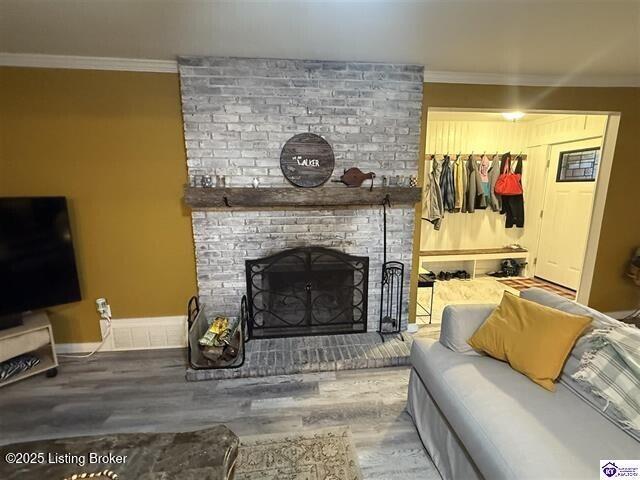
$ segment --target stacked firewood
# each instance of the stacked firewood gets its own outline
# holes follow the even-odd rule
[[[240,329],[238,328],[239,322],[231,322],[228,318],[219,316],[214,319],[204,334],[199,340],[199,346],[203,355],[208,359],[215,362],[227,362],[231,361],[237,357],[239,351],[241,339]]]

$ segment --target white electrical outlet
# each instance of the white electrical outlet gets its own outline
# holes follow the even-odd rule
[[[111,310],[110,306],[105,298],[98,298],[96,301],[96,307],[98,312],[103,319],[110,319],[111,317]]]

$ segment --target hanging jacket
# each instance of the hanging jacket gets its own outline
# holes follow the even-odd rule
[[[500,165],[500,173],[504,172],[506,164],[509,162],[513,172],[513,166],[516,163],[512,161],[512,157],[510,152],[508,152],[502,155],[501,154]],[[506,214],[505,206],[504,204],[504,200],[505,196],[501,195],[502,201],[500,214]]]
[[[474,155],[470,155],[466,163],[467,169],[467,176],[466,203],[465,212],[472,213],[477,209],[486,209],[487,205],[485,195],[483,189],[480,175]]]
[[[455,161],[453,169],[454,171],[455,200],[454,205],[456,211],[462,211],[464,202],[465,194],[465,184],[464,180],[465,176],[465,168],[464,161],[458,156]]]
[[[500,166],[500,161],[496,154],[492,159],[490,168],[488,173],[490,194],[488,200],[489,207],[496,212],[500,212],[502,208],[502,203],[500,195],[495,193],[495,187],[496,183],[501,171]]]
[[[465,182],[464,207],[462,211],[464,213],[473,213],[475,210],[475,206],[476,186],[474,168],[474,161],[470,155],[464,163]]]
[[[489,180],[488,174],[490,166],[490,162],[487,156],[486,155],[482,155],[479,167],[479,172],[481,179],[482,183],[490,181]]]
[[[524,198],[523,194],[518,195],[512,195],[502,196],[502,213],[506,213],[505,228],[513,228],[511,227],[523,228],[525,219],[524,216]],[[522,179],[522,159],[517,156],[515,167],[513,172],[520,175]],[[507,159],[503,156],[502,162],[506,162]],[[501,171],[504,166],[502,164]]]
[[[460,211],[462,212],[466,212],[467,206],[467,199],[468,177],[466,165],[466,162],[461,159],[459,160],[460,168],[460,173],[462,177],[462,190],[461,195],[462,199],[462,203]]]
[[[490,167],[490,163],[489,159],[486,155],[482,155],[480,163],[478,169],[481,181],[482,187],[485,197],[485,202],[489,205],[490,190],[489,171]]]
[[[442,168],[442,163],[432,158],[432,167],[427,178],[427,183],[424,192],[422,218],[433,224],[435,230],[439,230],[441,225],[442,219],[444,213],[441,190],[439,185]]]
[[[440,186],[442,195],[443,209],[448,212],[453,213],[455,210],[455,189],[451,161],[449,156],[445,156],[442,163],[442,169],[440,181]]]

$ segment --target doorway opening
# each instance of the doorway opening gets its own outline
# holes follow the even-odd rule
[[[586,304],[589,296],[602,217],[619,120],[619,114],[604,112],[572,112],[542,111],[508,112],[480,110],[428,109],[424,166],[424,190],[420,230],[419,275],[415,312],[417,324],[432,324],[437,331],[445,305],[460,303],[499,303],[504,291],[516,293],[526,288],[537,286]],[[496,190],[510,188],[509,195],[497,195]],[[497,178],[510,173],[511,183]],[[513,181],[514,177],[520,180],[521,194]]]

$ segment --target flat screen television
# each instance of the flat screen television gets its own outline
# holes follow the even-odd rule
[[[68,214],[66,197],[1,197],[0,202],[0,328],[7,327],[6,323],[17,314],[80,300],[81,296]]]

